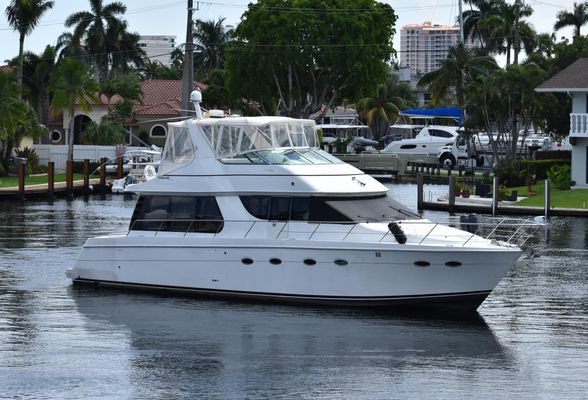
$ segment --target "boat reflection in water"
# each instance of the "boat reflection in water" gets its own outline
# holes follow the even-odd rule
[[[350,398],[365,396],[368,386],[371,394],[378,397],[399,389],[428,381],[421,375],[429,371],[439,378],[439,368],[449,368],[454,378],[461,374],[470,375],[474,369],[482,377],[485,371],[508,368],[510,358],[479,314],[470,319],[459,321],[403,318],[361,310],[332,309],[244,303],[152,296],[72,286],[70,293],[90,332],[110,338],[123,335],[126,339],[116,354],[127,358],[118,362],[132,367],[124,372],[131,375],[136,396],[148,395],[157,397],[157,391],[173,386],[176,393],[183,390],[189,393],[197,388],[200,398],[215,396],[223,398],[254,398],[262,394],[267,398],[284,396],[313,398],[340,393]]]

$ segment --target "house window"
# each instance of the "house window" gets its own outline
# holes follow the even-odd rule
[[[165,127],[161,125],[155,125],[151,128],[150,135],[150,136],[155,137],[165,137],[167,132]]]
[[[51,141],[54,143],[61,141],[62,136],[60,131],[56,130],[53,130],[51,133]]]

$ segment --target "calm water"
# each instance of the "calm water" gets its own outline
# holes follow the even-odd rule
[[[243,304],[208,300],[172,298],[72,288],[63,271],[73,263],[86,237],[126,229],[134,203],[115,196],[103,200],[58,200],[51,204],[31,202],[22,207],[0,202],[0,398],[52,399],[97,398],[169,399],[174,398],[228,398],[465,399],[586,399],[588,387],[588,221],[583,219],[552,218],[548,231],[539,234],[535,255],[521,259],[479,310],[479,317],[466,321],[427,320],[358,311]],[[414,208],[416,200],[413,185],[392,185],[397,198]],[[428,188],[434,196],[443,190],[433,185]]]

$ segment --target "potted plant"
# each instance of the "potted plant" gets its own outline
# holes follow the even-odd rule
[[[455,197],[460,197],[462,190],[462,185],[459,181],[455,183],[454,192]]]
[[[537,193],[533,190],[532,186],[534,183],[534,179],[532,175],[528,174],[525,179],[525,185],[526,185],[528,190],[527,192],[527,196],[530,197],[537,195],[535,194]]]
[[[471,187],[468,185],[463,185],[461,192],[461,196],[464,198],[469,198],[471,194]]]

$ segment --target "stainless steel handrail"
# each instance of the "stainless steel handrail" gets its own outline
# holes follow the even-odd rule
[[[173,232],[182,233],[185,238],[188,233],[199,233],[199,231],[192,232],[192,228],[197,224],[213,223],[218,225],[215,230],[210,230],[200,233],[209,233],[216,236],[222,232],[227,223],[245,223],[250,224],[246,232],[241,234],[241,238],[248,238],[256,225],[261,223],[268,224],[284,223],[279,232],[275,233],[273,238],[278,239],[285,231],[288,235],[295,234],[303,234],[308,235],[308,240],[314,239],[323,225],[335,225],[340,226],[340,230],[332,233],[344,236],[340,241],[345,241],[361,223],[367,225],[373,224],[384,225],[388,223],[386,222],[313,221],[273,221],[241,220],[201,219],[137,219],[132,222],[126,236],[132,231],[147,231],[154,232],[154,236],[164,232],[164,224],[176,222],[189,223],[185,229],[169,231]],[[522,219],[486,218],[486,221],[462,223],[462,225],[473,226],[478,229],[476,233],[466,232],[470,235],[463,239],[462,248],[477,236],[494,241],[498,244],[506,246],[516,245],[521,246],[528,241],[542,224]],[[412,225],[419,226],[427,226],[427,233],[407,233],[408,237],[419,240],[411,242],[420,245],[429,238],[436,238],[434,231],[441,225],[447,225],[451,226],[459,222],[453,221],[449,224],[443,224],[427,220],[403,220],[400,225],[405,228]],[[374,241],[381,243],[390,232],[386,226],[385,231],[362,232],[358,233],[367,237],[377,236]],[[300,230],[292,229],[292,223],[305,223],[315,225],[312,230]],[[141,223],[153,224],[154,229],[138,229]],[[448,238],[447,232],[443,232],[440,237]],[[463,237],[462,233],[454,237]],[[462,229],[460,232],[467,233]]]

